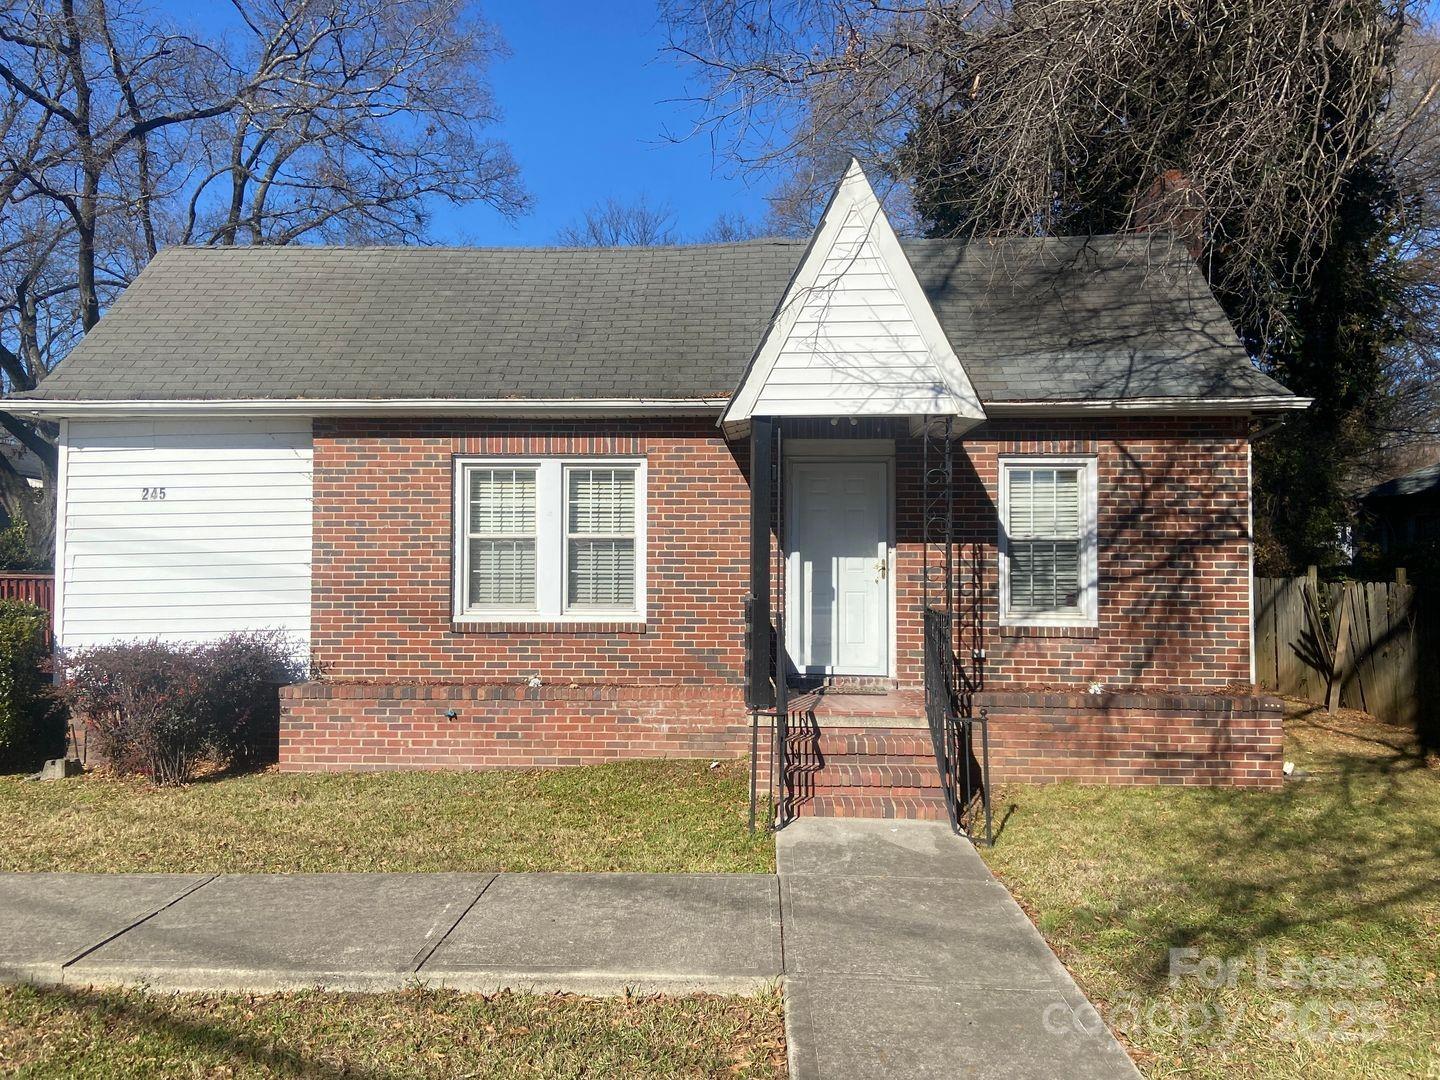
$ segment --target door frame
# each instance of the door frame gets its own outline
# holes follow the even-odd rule
[[[885,533],[888,624],[885,629],[887,654],[885,674],[870,677],[896,679],[898,670],[897,645],[898,640],[897,619],[898,598],[896,528],[895,443],[893,439],[795,439],[784,440],[783,481],[784,540],[782,544],[786,561],[786,625],[790,627],[795,594],[791,587],[800,580],[800,551],[791,549],[790,538],[797,536],[797,502],[794,497],[793,466],[800,463],[871,463],[885,465],[887,494],[885,513]]]

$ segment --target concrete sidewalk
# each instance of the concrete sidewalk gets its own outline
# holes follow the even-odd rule
[[[107,875],[0,875],[0,979],[84,985],[146,984],[156,989],[273,991],[317,986],[337,990],[391,990],[421,982],[475,992],[509,988],[605,994],[624,992],[749,992],[774,983],[783,973],[777,880],[767,875],[506,874]]]
[[[1029,921],[969,845],[936,823],[803,820],[778,834],[778,876],[601,874],[0,875],[0,980],[91,985],[142,983],[163,990],[395,989],[416,983],[487,992],[505,988],[586,993],[748,992],[783,981],[792,1077],[1135,1077],[1139,1075]]]

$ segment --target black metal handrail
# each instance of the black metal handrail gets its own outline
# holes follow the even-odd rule
[[[924,678],[926,715],[950,824],[955,831],[965,833],[974,843],[982,842],[977,814],[983,813],[983,842],[989,846],[993,841],[989,762],[988,717],[983,710],[978,718],[962,714],[955,691],[956,666],[952,642],[952,628],[949,612],[928,606],[924,613]]]
[[[956,712],[953,702],[953,653],[951,648],[949,618],[945,611],[928,606],[924,612],[924,685],[926,717],[949,820],[952,827],[958,831],[960,827],[954,769],[956,758],[954,742]]]
[[[776,795],[774,827],[779,828],[787,823],[793,810],[792,780],[790,767],[788,686],[786,677],[788,660],[779,639],[780,629],[770,622],[765,655],[755,656],[752,644],[756,639],[751,632],[756,613],[754,597],[746,597],[743,607],[746,646],[745,661],[747,705],[751,715],[751,756],[749,822],[751,832],[755,829],[758,798],[758,757],[760,716],[771,718],[770,780],[769,788]]]

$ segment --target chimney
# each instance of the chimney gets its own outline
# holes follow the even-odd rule
[[[1171,168],[1164,171],[1153,179],[1137,200],[1133,216],[1134,226],[1140,232],[1167,230],[1183,243],[1192,258],[1198,258],[1203,250],[1205,215],[1203,201],[1199,192],[1183,170]]]

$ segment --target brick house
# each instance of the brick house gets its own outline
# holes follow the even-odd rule
[[[238,248],[165,250],[39,390],[8,399],[8,409],[61,423],[56,632],[62,648],[125,637],[195,638],[279,626],[311,650],[317,677],[284,690],[280,766],[293,771],[571,765],[631,757],[752,757],[788,813],[952,814],[983,730],[995,780],[1279,784],[1279,708],[1252,690],[1249,436],[1261,417],[1307,404],[1254,369],[1187,253],[1159,235],[967,243],[897,239],[858,166],[851,166],[808,244],[786,241],[614,250]]]

